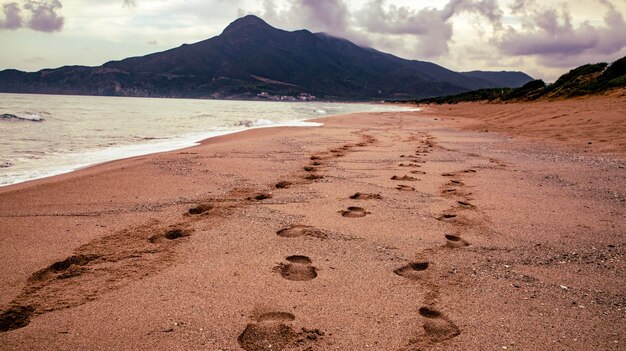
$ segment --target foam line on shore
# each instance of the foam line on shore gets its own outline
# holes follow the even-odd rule
[[[57,154],[50,163],[48,168],[30,172],[7,172],[0,181],[0,188],[12,185],[68,173],[81,169],[108,162],[141,156],[183,149],[199,145],[202,141],[212,138],[259,128],[292,127],[320,127],[323,123],[295,120],[277,123],[267,120],[259,120],[251,123],[249,127],[230,129],[217,130],[209,132],[174,137],[150,143],[125,145],[95,150],[89,150],[77,153]]]

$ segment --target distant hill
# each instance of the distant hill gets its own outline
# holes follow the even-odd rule
[[[468,72],[459,72],[465,76],[480,79],[491,83],[499,87],[517,88],[522,86],[533,79],[533,78],[526,74],[522,72],[516,72],[502,71],[498,72],[484,71],[472,71]]]
[[[163,97],[258,99],[309,99],[313,96],[327,100],[359,100],[412,99],[453,94],[485,88],[516,86],[530,80],[530,76],[517,72],[478,72],[458,73],[429,62],[403,59],[374,49],[361,47],[349,41],[324,34],[301,30],[290,32],[274,28],[256,16],[246,16],[233,22],[218,36],[196,43],[149,55],[108,62],[98,67],[68,66],[31,73],[11,70],[0,71],[0,92]]]
[[[602,93],[613,88],[626,87],[626,56],[610,64],[605,63],[587,64],[576,68],[563,75],[552,84],[547,85],[541,80],[533,80],[518,88],[499,88],[481,89],[454,95],[416,100],[417,103],[433,103],[438,104],[477,101],[498,101],[502,102],[529,101],[541,99],[558,99]]]

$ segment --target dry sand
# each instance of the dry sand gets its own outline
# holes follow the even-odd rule
[[[584,100],[594,105],[592,121],[616,127],[581,130],[572,116],[553,126],[544,121],[558,110],[571,116],[581,115],[579,103],[567,102],[495,106],[474,104],[450,107],[429,107],[425,112],[360,114],[327,118],[321,128],[278,128],[258,130],[212,139],[195,148],[113,162],[65,175],[0,189],[0,263],[4,267],[0,285],[1,326],[0,348],[8,350],[243,350],[626,350],[626,216],[626,178],[624,114],[614,117],[613,108],[624,112],[624,97]],[[560,145],[544,141],[557,133],[568,136]],[[572,149],[581,140],[594,142]]]

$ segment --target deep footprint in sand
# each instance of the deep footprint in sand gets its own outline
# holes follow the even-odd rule
[[[304,177],[307,180],[316,180],[323,179],[324,177],[324,176],[317,174],[309,174]]]
[[[463,239],[459,236],[451,234],[447,234],[445,235],[446,241],[446,245],[444,246],[451,248],[458,248],[465,247],[471,245],[467,241]]]
[[[263,200],[272,198],[272,194],[268,193],[260,193],[252,197],[249,197],[248,200],[252,200],[261,201]]]
[[[188,212],[189,215],[199,215],[204,214],[213,209],[213,206],[209,204],[201,204],[197,206],[189,209]]]
[[[395,175],[391,177],[391,180],[402,181],[417,181],[420,179],[405,175],[401,177]]]
[[[350,196],[350,199],[367,200],[374,199],[378,199],[378,200],[382,199],[382,196],[380,194],[368,193],[364,193],[358,192]]]
[[[401,163],[400,162],[399,167],[421,167],[421,166],[415,163],[410,163],[404,164],[406,163]]]
[[[353,207],[349,207],[345,210],[340,211],[340,212],[343,217],[351,218],[355,218],[364,217],[370,212],[368,212],[364,209],[360,207],[356,207],[352,206]]]
[[[170,241],[179,239],[185,237],[192,235],[189,230],[178,228],[174,228],[170,229],[163,233],[154,235],[149,238],[148,241],[154,244],[162,242],[166,240],[170,240]]]
[[[278,189],[285,189],[289,188],[292,184],[291,182],[287,181],[281,181],[277,183],[276,182],[275,187]]]
[[[56,262],[47,267],[32,274],[29,280],[32,281],[41,281],[51,279],[53,278],[62,279],[73,277],[79,275],[84,271],[84,267],[101,256],[93,254],[86,255],[81,254],[79,255],[74,255],[69,257],[64,260]]]
[[[24,327],[29,324],[31,318],[35,312],[35,308],[31,306],[14,306],[0,313],[0,332],[6,332],[11,330],[18,329]]]
[[[439,311],[428,307],[422,307],[418,310],[420,315],[425,318],[423,328],[426,333],[426,336],[433,342],[441,342],[455,337],[461,334],[460,329]]]
[[[328,235],[324,232],[311,226],[301,225],[294,225],[280,230],[275,233],[279,236],[289,238],[294,238],[304,236],[308,236],[320,238],[326,238]]]
[[[310,258],[306,256],[298,255],[293,255],[285,258],[288,263],[281,263],[274,269],[285,279],[295,281],[306,281],[311,280],[317,277],[317,269],[313,266]]]
[[[429,268],[429,262],[423,262],[412,262],[395,270],[394,269],[394,273],[399,276],[412,280],[419,280],[422,276],[422,272]]]
[[[300,332],[296,332],[290,324],[296,319],[293,314],[286,312],[267,312],[256,318],[255,323],[248,324],[242,333],[238,336],[237,340],[242,349],[249,351],[259,351],[282,350],[286,348],[301,347],[308,343],[313,342],[324,336],[324,333],[318,329],[311,330],[303,328]]]
[[[454,221],[457,217],[457,215],[456,214],[446,213],[438,217],[437,216],[437,220],[442,221]]]
[[[415,191],[415,188],[410,186],[404,185],[397,185],[396,188],[397,190],[402,191]]]
[[[457,202],[461,207],[471,209],[475,208],[476,206],[466,201],[460,200],[457,201]]]

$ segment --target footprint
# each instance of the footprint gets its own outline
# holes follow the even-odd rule
[[[464,185],[464,183],[459,180],[453,179],[449,181],[451,182],[450,183],[454,185]]]
[[[261,201],[263,200],[272,198],[272,194],[268,193],[260,193],[252,197],[249,197],[248,200],[252,200]]]
[[[371,199],[382,199],[382,197],[380,194],[366,193],[362,193],[358,192],[351,196],[350,195],[350,199],[368,200]]]
[[[400,162],[399,167],[420,167],[422,166],[415,163],[410,163],[404,164],[406,163],[401,163]]]
[[[274,269],[285,279],[295,281],[306,281],[311,280],[317,277],[317,269],[312,265],[312,261],[307,256],[297,255],[285,257],[289,263],[281,263]]]
[[[320,156],[314,155],[310,157],[310,160],[320,160],[323,158]]]
[[[16,329],[22,328],[29,324],[31,318],[35,312],[35,308],[31,306],[14,306],[0,313],[0,332],[5,332]]]
[[[289,188],[292,184],[291,182],[287,181],[281,181],[277,183],[276,182],[275,187],[278,189],[285,189]]]
[[[249,351],[276,350],[282,350],[286,347],[296,338],[296,334],[292,327],[286,323],[294,320],[296,318],[292,314],[283,312],[274,312],[260,317],[256,323],[248,324],[242,333],[238,336],[238,343],[244,350]]]
[[[446,240],[446,245],[444,246],[451,248],[458,248],[465,247],[471,245],[467,241],[463,239],[459,236],[450,234],[446,234],[445,236]]]
[[[477,171],[473,169],[467,169],[462,171],[465,173],[476,173]]]
[[[418,181],[419,179],[409,176],[405,175],[401,177],[394,175],[395,176],[391,177],[391,180],[402,181]]]
[[[311,166],[304,166],[303,169],[308,172],[312,172],[316,170],[316,168]]]
[[[99,258],[99,255],[91,254],[88,255],[80,254],[78,255],[74,255],[69,257],[64,260],[56,262],[45,268],[33,273],[29,279],[31,281],[41,281],[54,278],[63,279],[80,275],[85,270],[82,267]]]
[[[304,179],[309,180],[316,180],[323,179],[324,177],[324,176],[317,174],[309,174],[305,176]]]
[[[310,164],[314,166],[319,166],[323,164],[321,163],[323,162],[315,161]]]
[[[441,175],[445,177],[451,177],[457,175],[454,173],[442,173]]]
[[[330,151],[333,155],[335,157],[341,157],[345,156],[345,154],[344,150],[340,149],[331,149]]]
[[[248,324],[242,333],[238,336],[237,340],[242,349],[249,351],[263,351],[291,349],[296,348],[301,349],[307,343],[313,342],[324,336],[324,332],[317,329],[310,330],[303,327],[300,332],[296,332],[290,324],[296,319],[293,314],[286,312],[269,312],[261,315],[256,319],[255,323]],[[311,349],[310,347],[305,349]]]
[[[426,173],[427,172],[416,170],[412,170],[414,171],[410,171],[410,173],[415,174],[420,174],[425,175]]]
[[[356,207],[352,206],[354,207],[348,207],[347,210],[340,211],[343,217],[352,218],[357,218],[366,216],[368,213],[366,210],[360,207]]]
[[[201,204],[197,206],[189,209],[188,212],[189,215],[198,215],[203,214],[213,209],[213,206],[209,204]]]
[[[276,234],[282,237],[293,238],[303,236],[310,236],[320,238],[326,238],[327,234],[320,230],[310,226],[300,225],[292,225],[292,226],[279,230]]]
[[[437,220],[442,221],[452,221],[458,216],[455,214],[445,213],[438,217],[437,216]]]
[[[460,200],[458,200],[457,203],[463,207],[466,208],[474,208],[476,207],[472,204],[468,202]]]
[[[428,307],[421,307],[419,310],[419,314],[425,319],[423,327],[427,337],[433,342],[441,342],[455,337],[461,334],[460,329],[439,311]]]
[[[429,266],[429,262],[412,262],[408,264],[393,271],[395,274],[411,280],[417,280],[421,278],[421,272],[425,271]]]
[[[148,241],[152,243],[159,243],[165,240],[176,240],[180,238],[189,236],[191,235],[190,231],[184,229],[176,228],[168,230],[164,233],[151,236]]]
[[[397,185],[396,188],[397,190],[402,191],[415,191],[415,188],[407,185]]]

